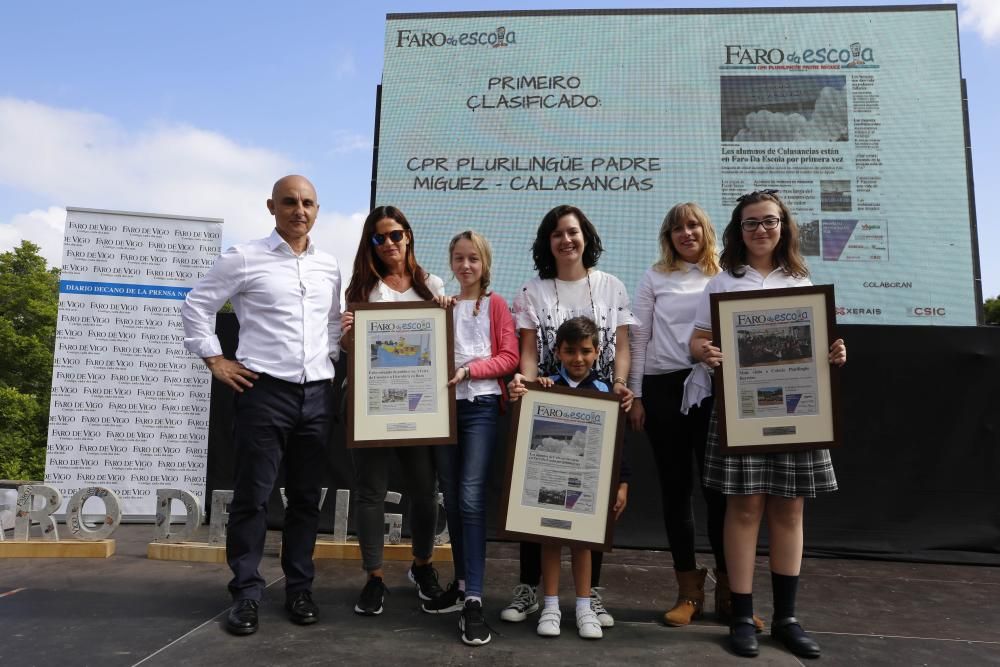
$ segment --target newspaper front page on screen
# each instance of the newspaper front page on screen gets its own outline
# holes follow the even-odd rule
[[[419,232],[419,260],[432,272],[449,276],[444,250],[452,234],[469,227],[484,233],[494,246],[494,288],[509,298],[534,272],[529,245],[546,210],[565,202],[579,206],[595,224],[607,249],[599,264],[634,290],[644,269],[658,259],[657,232],[667,210],[677,202],[700,202],[721,234],[740,193],[776,187],[797,218],[813,282],[836,284],[838,323],[974,325],[976,300],[956,11],[950,7],[700,11],[540,12],[390,15],[387,19],[374,201],[401,207]]]

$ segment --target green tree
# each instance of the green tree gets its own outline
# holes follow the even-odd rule
[[[41,480],[44,473],[47,431],[46,426],[46,417],[48,413],[48,404],[41,405],[36,396],[21,393],[15,388],[0,386],[0,478],[19,480]]]
[[[54,346],[58,306],[59,269],[48,268],[38,246],[24,240],[20,246],[11,251],[0,253],[0,477],[19,479],[42,479],[44,466]]]
[[[1000,294],[996,298],[987,298],[984,303],[984,320],[986,324],[1000,325]]]

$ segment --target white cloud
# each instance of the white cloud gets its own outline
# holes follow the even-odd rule
[[[356,133],[344,130],[336,130],[333,136],[333,147],[330,153],[337,154],[342,154],[357,151],[371,151],[373,146],[372,138]]]
[[[30,241],[40,246],[42,255],[50,266],[61,267],[65,218],[67,213],[64,208],[53,206],[45,210],[38,209],[22,214],[15,215],[9,224],[0,224],[0,250],[6,250],[20,245],[22,240]]]
[[[100,114],[58,108],[20,99],[0,97],[0,184],[53,202],[51,208],[18,214],[0,224],[0,250],[6,250],[27,239],[39,244],[45,257],[56,266],[61,265],[65,206],[224,218],[224,245],[266,235],[270,224],[264,204],[276,176],[296,171],[295,161],[268,149],[240,145],[224,135],[185,125],[158,124],[136,131],[126,129],[113,119]],[[321,208],[321,218],[316,228],[320,247],[347,248],[351,263],[364,213],[341,213]],[[349,147],[361,140],[345,133],[340,144]]]
[[[959,0],[959,22],[961,27],[970,28],[979,34],[985,42],[992,42],[1000,38],[1000,3],[995,0]]]

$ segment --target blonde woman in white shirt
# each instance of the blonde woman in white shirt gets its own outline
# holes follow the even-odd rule
[[[704,452],[713,400],[709,395],[697,405],[682,406],[685,383],[693,367],[689,344],[694,328],[695,312],[707,282],[719,272],[715,233],[707,214],[696,203],[676,204],[667,214],[659,230],[660,260],[641,278],[633,304],[633,313],[638,321],[631,338],[632,361],[629,384],[636,397],[629,418],[632,429],[647,431],[659,476],[664,520],[678,584],[678,597],[673,607],[663,615],[665,624],[676,627],[687,625],[703,611],[706,569],[697,567],[695,553],[695,524],[692,500],[694,484],[692,463],[697,463],[699,482],[704,466]],[[723,544],[723,525],[726,501],[722,493],[699,484],[708,510],[708,535],[715,561],[715,609],[719,619],[728,622],[731,606]]]

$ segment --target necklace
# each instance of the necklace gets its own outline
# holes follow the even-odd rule
[[[392,290],[401,293],[408,291],[412,286],[412,280],[410,276],[406,274],[403,275],[389,274],[381,278],[383,283]]]
[[[597,316],[596,305],[594,300],[590,272],[588,271],[586,277],[591,310],[593,321],[600,328],[600,323]],[[553,277],[553,287],[556,299],[555,306],[555,313],[557,317],[559,316],[560,304],[558,289],[558,280]],[[598,351],[598,364],[603,353],[604,340],[601,340]],[[543,340],[539,340],[539,345],[543,344]],[[552,353],[555,354],[553,349]]]
[[[586,277],[591,310],[595,324],[599,324],[593,296],[590,273],[588,270]],[[558,315],[560,308],[560,303],[558,289],[558,279],[553,277],[553,286],[556,298],[555,307],[555,311]]]

